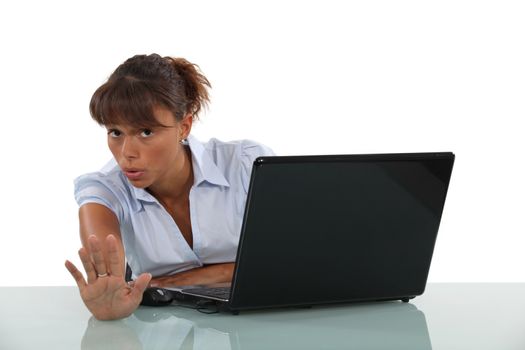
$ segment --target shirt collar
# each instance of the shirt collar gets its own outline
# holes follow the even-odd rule
[[[194,186],[199,186],[202,182],[207,182],[214,185],[229,187],[230,185],[224,176],[223,172],[219,169],[205,148],[203,144],[191,135],[187,138],[192,155],[192,161],[194,177]]]
[[[192,157],[192,161],[194,180],[194,188],[206,182],[213,185],[219,186],[230,187],[230,185],[205,148],[203,144],[191,135],[187,138]],[[133,194],[137,201],[134,206],[135,211],[139,211],[143,208],[139,201],[150,202],[158,202],[157,199],[144,189],[135,187],[130,184]]]

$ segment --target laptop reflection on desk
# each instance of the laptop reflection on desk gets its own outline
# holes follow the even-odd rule
[[[319,306],[311,310],[299,309],[285,309],[244,312],[239,318],[226,314],[204,315],[189,309],[176,307],[166,307],[162,308],[142,307],[135,311],[132,317],[121,321],[127,326],[126,334],[119,339],[134,339],[136,347],[138,339],[143,348],[200,349],[230,350],[253,349],[374,349],[432,350],[425,314],[414,305],[395,302]],[[84,337],[86,344],[99,342],[104,333],[104,328],[112,325],[106,322],[93,319],[89,322],[97,322],[97,327],[87,327]],[[112,328],[112,337],[119,337]],[[129,331],[135,332],[135,337],[130,337]]]

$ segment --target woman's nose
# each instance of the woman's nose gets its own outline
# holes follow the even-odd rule
[[[134,137],[125,137],[123,142],[122,145],[121,150],[122,156],[129,159],[132,158],[138,158],[139,154],[137,146],[134,141]]]

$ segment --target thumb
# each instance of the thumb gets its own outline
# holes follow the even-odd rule
[[[134,281],[134,285],[133,288],[132,293],[135,297],[139,297],[142,298],[142,294],[143,294],[145,289],[147,288],[153,276],[149,273],[143,273]]]

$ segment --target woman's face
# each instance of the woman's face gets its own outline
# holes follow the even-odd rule
[[[155,108],[154,115],[158,122],[167,127],[139,128],[131,127],[127,125],[106,125],[108,133],[108,146],[119,166],[132,185],[139,188],[145,188],[172,180],[182,168],[184,164],[184,147],[180,144],[181,140],[187,138],[191,129],[192,119],[189,115],[181,121],[177,121],[169,110],[162,108]]]

